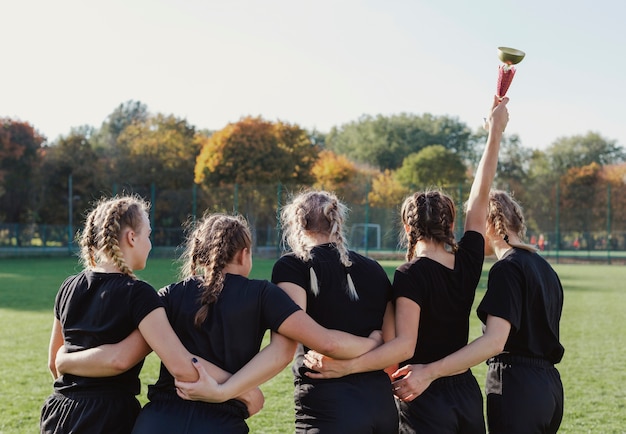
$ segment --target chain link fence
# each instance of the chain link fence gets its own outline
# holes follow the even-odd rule
[[[568,260],[614,262],[626,259],[626,187],[616,188],[606,186],[580,186],[562,191],[556,186],[537,197],[526,197],[521,200],[528,222],[527,241],[537,245],[545,255],[558,261]],[[143,188],[124,187],[123,193],[138,194],[151,202],[150,218],[152,227],[153,255],[176,256],[178,247],[184,242],[185,227],[207,212],[240,213],[248,219],[253,233],[255,254],[271,258],[277,258],[282,252],[280,227],[278,223],[280,208],[289,200],[290,196],[303,190],[306,186],[281,184],[254,186],[244,186],[235,184],[206,190],[195,187],[184,190],[158,190],[153,187]],[[350,209],[346,231],[351,248],[372,257],[402,259],[404,252],[400,242],[399,205],[389,208],[374,207],[368,202],[366,193],[359,192],[355,197],[342,199]],[[0,223],[0,256],[44,254],[73,254],[77,253],[76,235],[82,228],[83,221],[79,217],[68,218],[67,225]],[[455,186],[444,190],[455,200],[460,211],[470,189],[465,186]],[[458,236],[463,226],[463,213],[458,211],[456,226]],[[77,215],[84,216],[87,209],[73,210]]]

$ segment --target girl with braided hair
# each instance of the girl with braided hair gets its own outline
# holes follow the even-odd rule
[[[169,322],[186,347],[195,354],[193,365],[199,372],[198,382],[180,381],[171,374],[167,365],[162,363],[159,378],[148,390],[149,403],[143,408],[133,429],[133,433],[196,433],[213,432],[248,433],[245,418],[261,409],[264,397],[256,387],[280,372],[293,358],[296,343],[290,339],[302,340],[312,347],[336,357],[353,357],[369,350],[382,342],[375,333],[373,338],[355,337],[342,332],[322,328],[300,309],[281,289],[267,281],[248,279],[252,264],[251,252],[252,238],[247,222],[241,217],[222,214],[209,214],[198,221],[189,233],[182,259],[181,280],[163,288],[158,292],[166,309]],[[102,350],[113,359],[122,354],[137,354],[136,344],[130,338]],[[272,330],[270,344],[259,351],[267,329]],[[91,357],[91,367],[102,363],[106,366],[106,359]],[[200,357],[211,363],[198,364]],[[218,366],[220,370],[217,375],[213,372]]]
[[[444,433],[484,433],[483,398],[476,380],[469,369],[459,370],[439,379],[419,398],[410,381],[415,366],[437,360],[450,354],[467,344],[469,333],[469,317],[484,260],[484,236],[489,190],[496,172],[499,148],[503,131],[508,121],[507,98],[500,99],[494,97],[488,128],[489,132],[485,149],[475,175],[467,205],[464,234],[457,244],[453,234],[456,209],[452,199],[440,191],[434,190],[415,193],[405,199],[401,209],[402,233],[407,245],[406,262],[395,271],[393,285],[393,296],[395,303],[395,338],[358,358],[347,362],[330,360],[313,353],[307,354],[307,366],[319,372],[311,375],[317,378],[380,368],[400,362],[401,368],[392,374],[394,392],[397,397],[401,433],[431,432]]]
[[[559,327],[563,304],[563,290],[558,275],[532,245],[523,243],[526,227],[521,206],[505,191],[495,190],[490,193],[487,220],[485,254],[495,254],[498,260],[490,269],[486,293],[476,311],[484,326],[484,334],[465,347],[439,361],[414,368],[412,381],[424,390],[434,379],[468,368],[486,360],[488,365],[486,385],[487,405],[487,420],[490,433],[557,433],[563,416],[564,391],[559,372],[554,365],[561,361],[565,350],[559,340]]]
[[[390,339],[393,334],[393,310],[391,304],[391,285],[383,268],[376,262],[348,249],[343,232],[343,226],[347,209],[332,192],[311,190],[297,195],[282,209],[281,218],[284,240],[292,250],[277,261],[272,271],[272,281],[284,290],[314,319],[324,327],[342,330],[358,336],[367,336],[373,331],[382,329],[385,338]],[[335,379],[317,379],[310,377],[311,371],[305,365],[304,354],[311,347],[307,342],[300,341],[293,366],[295,389],[296,433],[314,432],[319,433],[397,433],[398,419],[389,377],[382,368]]]
[[[199,376],[190,361],[191,354],[186,351],[170,327],[162,328],[168,323],[163,305],[152,286],[136,278],[133,271],[144,269],[151,248],[148,204],[138,197],[128,196],[100,201],[89,214],[80,241],[82,256],[85,268],[81,273],[67,278],[60,288],[56,297],[54,311],[55,316],[49,348],[49,367],[54,379],[54,392],[46,401],[41,411],[40,427],[41,433],[130,433],[141,406],[135,397],[140,391],[139,375],[147,350],[123,372],[105,371],[99,378],[59,372],[56,365],[57,353],[60,349],[71,353],[121,341],[137,328],[162,359],[167,361],[167,366],[177,377],[191,381]]]

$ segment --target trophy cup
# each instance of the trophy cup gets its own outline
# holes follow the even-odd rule
[[[515,67],[513,65],[517,64],[522,61],[525,56],[524,52],[513,48],[505,47],[498,47],[498,57],[504,63],[499,66],[499,71],[497,83],[497,96],[501,99],[504,97],[512,81],[516,71]]]

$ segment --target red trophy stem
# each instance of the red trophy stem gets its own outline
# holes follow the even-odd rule
[[[504,97],[512,81],[515,74],[515,70],[514,66],[504,64],[499,66],[499,71],[497,85],[497,95],[500,99]]]

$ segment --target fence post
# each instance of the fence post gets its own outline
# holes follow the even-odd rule
[[[607,185],[607,256],[608,264],[611,265],[611,186],[609,182]]]
[[[365,199],[366,197],[365,208],[365,256],[368,256],[369,240],[369,200],[370,182],[368,181],[366,185],[366,192]]]
[[[151,197],[150,204],[151,202],[150,211],[150,223],[154,231],[155,210],[156,206],[156,189],[155,184],[153,181],[151,184]]]
[[[560,207],[559,192],[559,184],[557,181],[556,188],[556,224],[555,228],[556,246],[556,262],[558,265],[559,261],[560,238],[560,232],[559,211]]]
[[[71,172],[68,176],[68,251],[71,255],[72,248],[73,236],[73,179]]]

